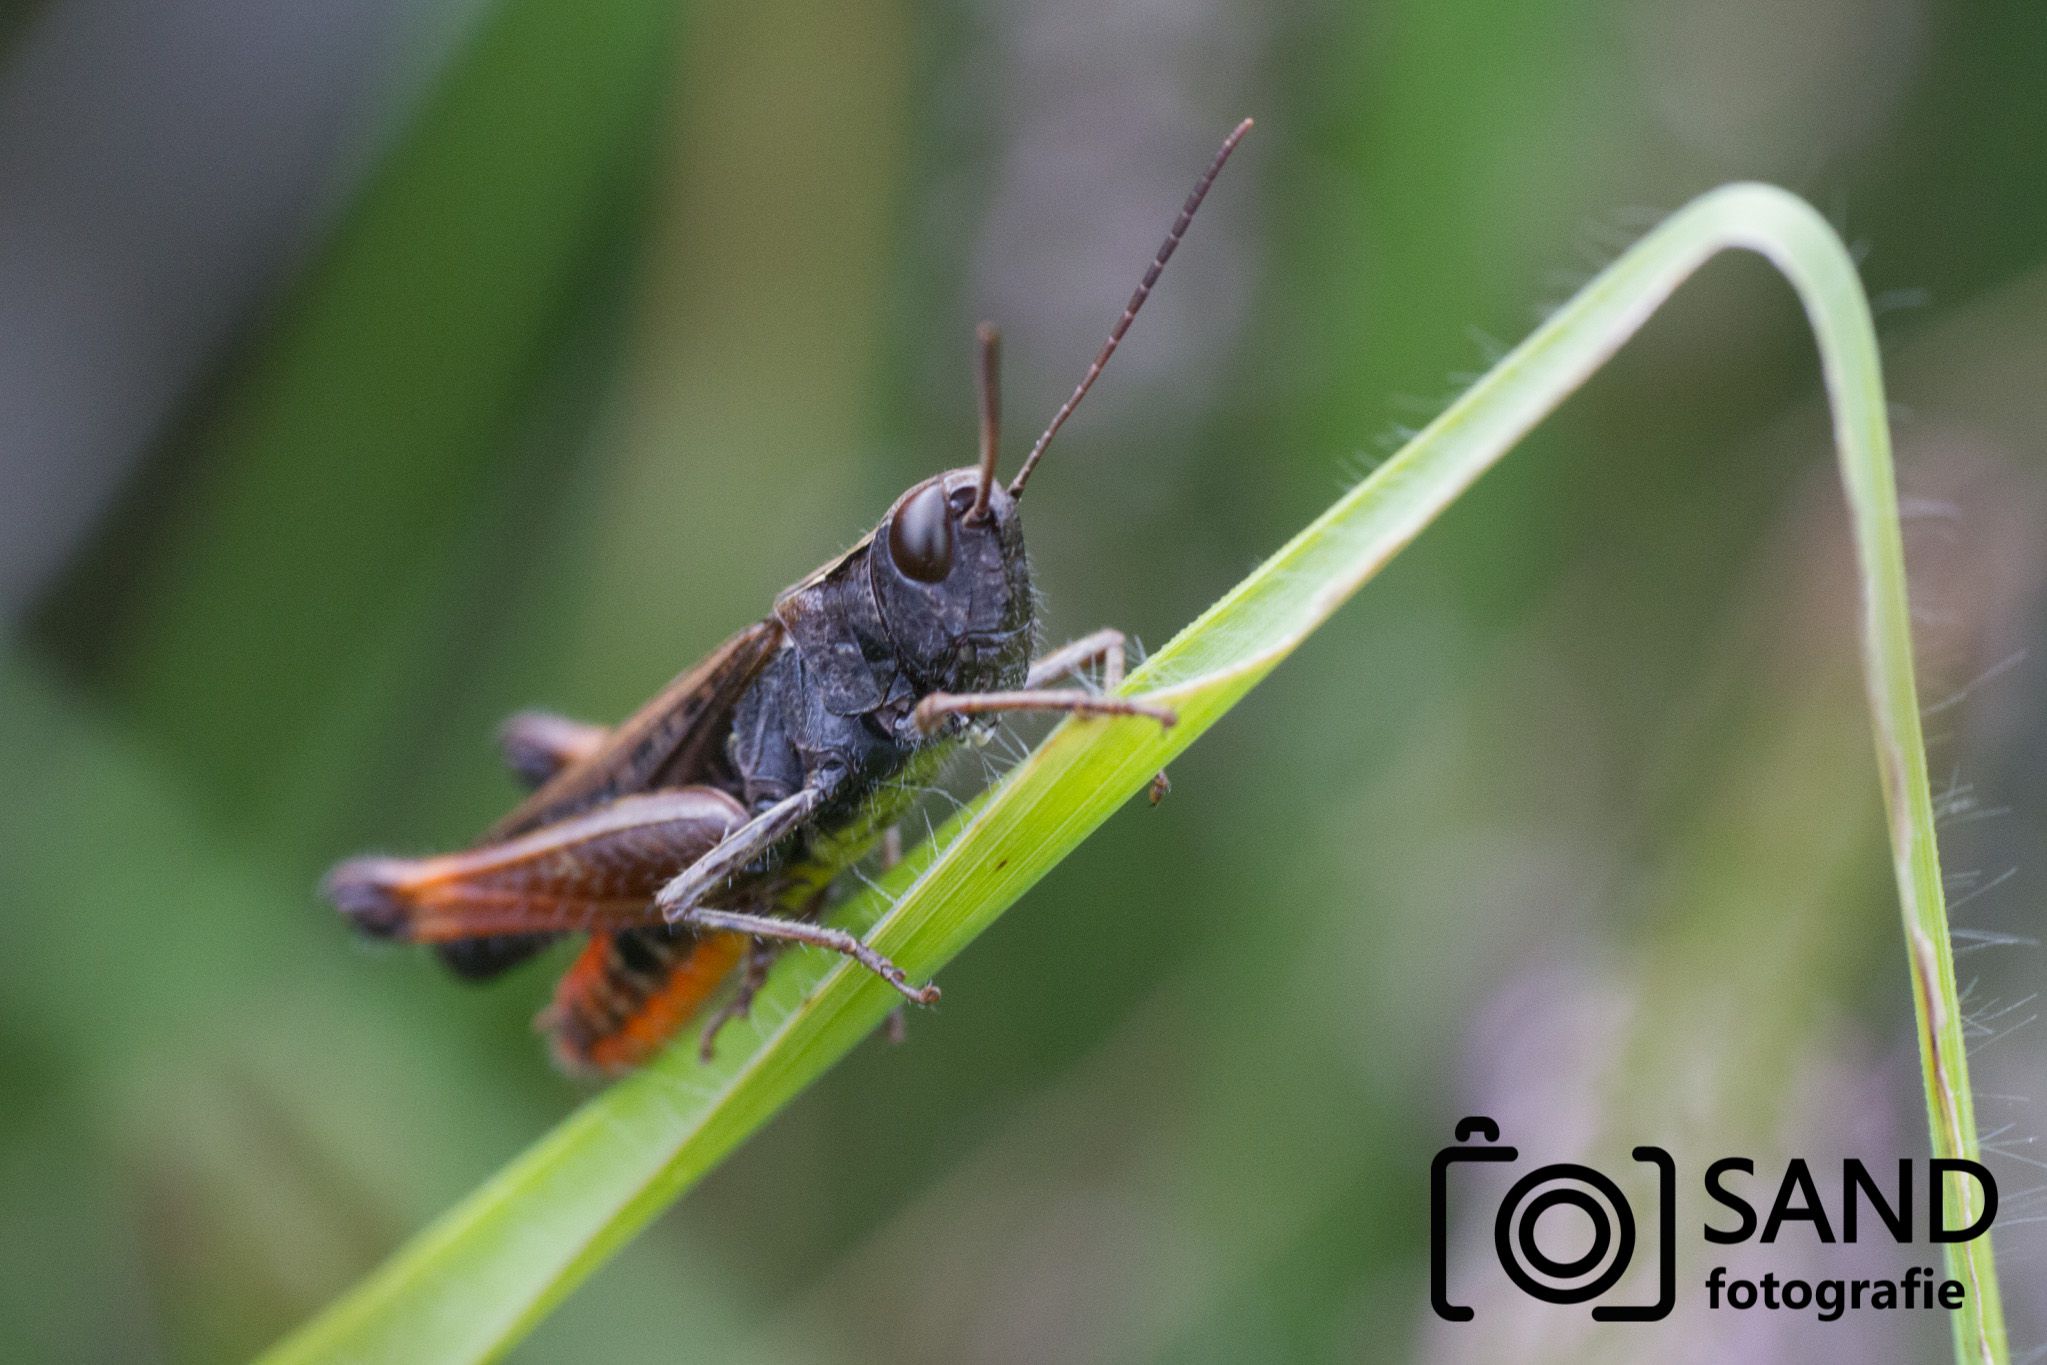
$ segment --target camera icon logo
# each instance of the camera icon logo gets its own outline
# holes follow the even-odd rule
[[[1611,1291],[1632,1264],[1638,1241],[1634,1210],[1614,1179],[1582,1163],[1556,1163],[1531,1169],[1517,1179],[1501,1200],[1494,1219],[1494,1244],[1502,1269],[1519,1289],[1540,1301],[1562,1305],[1584,1304]],[[1464,1162],[1506,1163],[1519,1159],[1518,1148],[1499,1144],[1499,1127],[1490,1117],[1474,1116],[1461,1120],[1455,1129],[1456,1143],[1437,1152],[1431,1167],[1431,1304],[1437,1316],[1449,1321],[1471,1321],[1474,1309],[1448,1301],[1447,1191],[1449,1167]],[[1632,1158],[1655,1169],[1658,1190],[1657,1245],[1657,1296],[1653,1304],[1594,1305],[1590,1314],[1597,1321],[1657,1321],[1669,1315],[1675,1303],[1675,1165],[1668,1151],[1655,1146],[1636,1146]],[[1558,1209],[1576,1210],[1590,1226],[1590,1245],[1569,1255],[1546,1252],[1540,1239],[1543,1215]],[[1482,1136],[1485,1146],[1469,1143],[1474,1134]]]

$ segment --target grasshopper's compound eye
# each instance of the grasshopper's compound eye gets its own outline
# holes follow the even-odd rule
[[[925,583],[936,583],[946,578],[952,567],[954,548],[952,520],[943,488],[932,482],[902,505],[891,522],[888,538],[888,549],[893,563],[906,576]]]

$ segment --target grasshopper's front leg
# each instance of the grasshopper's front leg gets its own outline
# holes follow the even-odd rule
[[[1033,663],[1021,690],[974,693],[932,693],[922,698],[911,715],[917,728],[927,734],[936,730],[947,717],[1018,711],[1059,712],[1068,714],[1145,716],[1170,727],[1178,718],[1170,708],[1082,689],[1052,688],[1049,684],[1094,662],[1102,663],[1104,689],[1111,691],[1121,685],[1125,670],[1126,638],[1120,631],[1107,627],[1052,651]]]
[[[1127,666],[1127,637],[1119,630],[1109,627],[1098,630],[1051,651],[1032,662],[1025,683],[1025,689],[1042,689],[1063,676],[1082,677],[1081,670],[1092,663],[1102,665],[1102,690],[1112,692],[1122,685]]]

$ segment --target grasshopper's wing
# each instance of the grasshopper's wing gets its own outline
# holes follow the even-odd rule
[[[652,789],[700,783],[717,776],[724,760],[723,743],[734,704],[784,641],[783,627],[772,617],[738,633],[682,674],[613,731],[597,749],[560,771],[487,832],[480,844],[490,844],[517,837],[621,795]]]

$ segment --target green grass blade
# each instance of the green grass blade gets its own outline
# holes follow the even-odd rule
[[[938,970],[1243,695],[1616,350],[1696,268],[1725,249],[1748,249],[1769,258],[1795,286],[1817,335],[1862,573],[1864,662],[1913,976],[1935,1153],[1978,1157],[1913,677],[1902,548],[1878,356],[1868,307],[1848,253],[1822,218],[1798,198],[1767,186],[1735,185],[1696,200],[1626,253],[1397,455],[1291,541],[1135,673],[1128,686],[1178,707],[1181,723],[1168,731],[1141,721],[1071,722],[840,917],[920,978]],[[277,1349],[275,1360],[473,1360],[505,1349],[629,1237],[878,1025],[896,999],[883,984],[822,954],[791,954],[782,961],[746,1023],[728,1029],[712,1065],[685,1045],[596,1098],[448,1214],[327,1313]],[[1951,1274],[1969,1285],[1968,1309],[1953,1316],[1960,1359],[2005,1361],[2004,1332],[1989,1238],[1949,1247]],[[1959,1218],[1974,1219],[1974,1189],[1961,1187]]]

